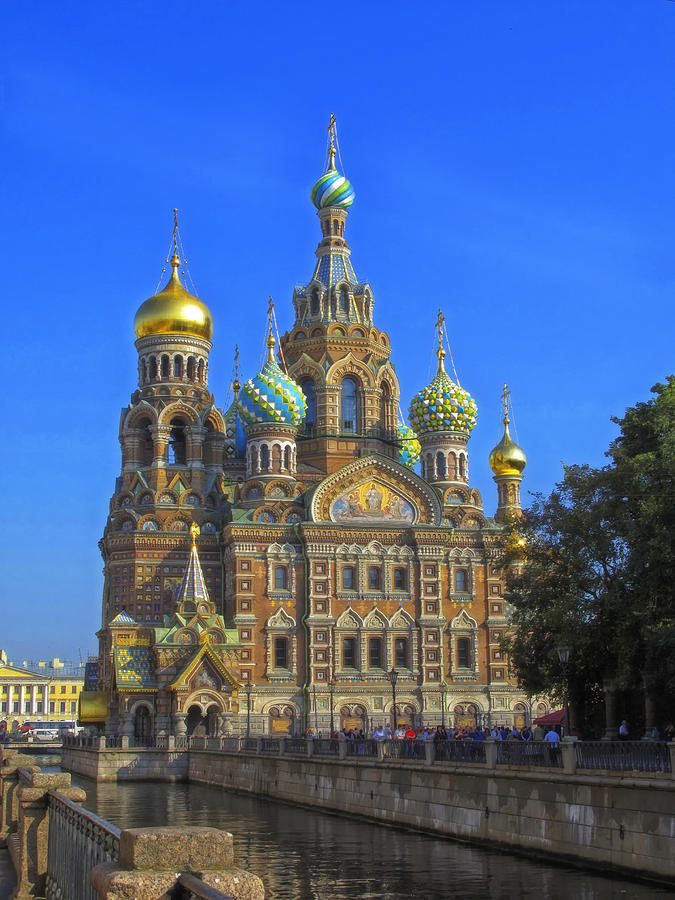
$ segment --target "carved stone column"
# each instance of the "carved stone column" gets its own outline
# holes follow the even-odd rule
[[[205,427],[198,425],[186,426],[187,443],[186,452],[186,459],[187,465],[191,468],[203,468],[203,444],[207,431]]]
[[[159,467],[163,467],[167,464],[168,458],[168,450],[172,426],[161,424],[159,425],[150,426],[153,442],[153,466]]]

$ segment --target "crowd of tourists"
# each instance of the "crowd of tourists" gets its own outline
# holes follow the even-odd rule
[[[402,724],[393,729],[387,724],[376,726],[371,736],[375,740],[425,741],[432,740],[436,742],[453,740],[458,741],[474,741],[479,742],[488,739],[499,741],[518,741],[522,742],[539,741],[556,744],[560,741],[560,735],[552,726],[548,730],[537,724],[533,730],[526,726],[520,728],[498,725],[490,728],[451,726],[445,727],[441,725],[415,728],[412,724]],[[345,728],[332,734],[333,739],[356,741],[366,739],[363,728]],[[317,736],[322,737],[320,732]]]

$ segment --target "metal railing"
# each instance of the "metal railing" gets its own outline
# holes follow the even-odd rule
[[[248,738],[248,737],[241,740],[240,750],[251,752],[257,752],[258,744],[257,738]]]
[[[285,752],[288,753],[307,755],[307,743],[304,738],[296,738],[290,737],[285,739]],[[314,744],[318,743],[315,739]]]
[[[535,742],[511,741],[497,741],[497,764],[524,767],[542,767],[563,768],[562,752],[558,743],[539,741]]]
[[[671,758],[667,743],[647,741],[621,741],[617,742],[585,741],[575,743],[577,768],[584,769],[615,771],[631,771],[653,773],[671,773]]]
[[[435,761],[455,762],[464,763],[476,763],[485,764],[486,760],[486,753],[484,741],[455,741],[439,740],[433,742]]]
[[[264,737],[260,738],[260,751],[266,753],[274,753],[278,754],[280,749],[280,743],[279,739]]]
[[[339,742],[337,739],[323,738],[313,738],[313,754],[320,756],[333,756],[337,757],[339,754]]]
[[[348,739],[345,743],[346,747],[346,756],[351,757],[360,757],[377,758],[378,754],[378,741],[373,739],[358,739],[352,740]]]
[[[194,900],[227,900],[233,900],[232,895],[227,895],[205,884],[201,879],[190,873],[182,873],[178,875],[176,883],[172,890],[163,896],[160,900]]]
[[[59,900],[64,897],[70,900],[97,900],[98,894],[90,885],[90,872],[99,863],[118,862],[120,830],[86,810],[58,792],[49,792],[49,828],[47,874],[47,900]]]
[[[425,742],[422,740],[396,740],[382,740],[383,754],[383,759],[422,760],[426,760]]]

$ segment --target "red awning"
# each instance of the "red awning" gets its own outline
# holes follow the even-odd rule
[[[555,710],[548,714],[534,719],[533,722],[536,725],[563,725],[565,720],[565,712],[563,708],[558,710]]]

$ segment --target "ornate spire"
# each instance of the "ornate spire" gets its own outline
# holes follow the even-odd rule
[[[267,361],[275,362],[276,360],[274,349],[276,342],[273,331],[273,322],[274,304],[271,295],[269,296],[268,311],[267,313],[268,317],[268,336],[266,341],[268,348],[268,356]]]
[[[200,532],[199,526],[193,522],[190,528],[192,543],[189,561],[178,596],[178,608],[181,612],[186,611],[183,606],[187,603],[197,604],[202,601],[210,604],[210,600],[199,558],[197,548],[197,537]]]
[[[327,170],[335,169],[335,163],[334,163],[336,152],[336,136],[335,132],[336,124],[336,119],[334,113],[331,113],[328,129],[329,139],[329,145],[328,150],[329,158],[329,162]]]
[[[339,151],[339,147],[337,139],[336,122],[335,116],[331,113],[328,129],[328,167],[324,173],[314,185],[311,192],[311,199],[315,206],[320,210],[328,208],[347,210],[353,202],[355,194],[348,179],[339,173],[335,165],[335,158]]]
[[[439,308],[436,324],[438,345],[437,349],[438,365],[437,375],[444,373],[445,375],[444,359],[446,354],[443,344],[443,330],[445,319],[441,309]]]
[[[235,400],[240,390],[241,386],[239,379],[239,372],[238,368],[239,358],[239,351],[238,344],[235,344],[234,365],[234,376],[232,384],[233,391],[235,398]]]
[[[527,459],[525,454],[510,435],[509,427],[510,419],[508,413],[510,402],[510,392],[508,385],[504,383],[501,399],[503,414],[504,433],[500,441],[490,453],[489,464],[495,476],[519,478],[526,465]],[[516,498],[509,495],[508,502],[510,506]]]

